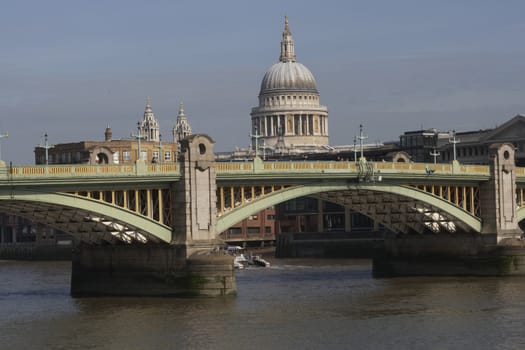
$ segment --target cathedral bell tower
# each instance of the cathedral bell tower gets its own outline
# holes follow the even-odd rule
[[[147,141],[154,141],[158,142],[160,138],[160,130],[158,122],[156,119],[152,110],[150,97],[148,97],[143,119],[140,123],[140,127],[139,125],[141,135],[144,135],[144,139]]]
[[[176,124],[173,128],[173,138],[174,142],[179,143],[186,137],[192,134],[191,126],[189,124],[186,116],[184,110],[183,104],[181,101],[179,108],[179,112],[177,118]]]

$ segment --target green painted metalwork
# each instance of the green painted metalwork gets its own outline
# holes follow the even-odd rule
[[[60,206],[79,209],[96,214],[102,217],[108,217],[125,224],[145,233],[153,236],[162,241],[169,243],[172,239],[172,232],[171,228],[161,224],[144,216],[136,214],[128,210],[100,201],[64,193],[50,193],[42,191],[16,189],[16,191],[4,188],[0,190],[0,201],[21,202],[33,202],[54,204]]]
[[[521,222],[521,221],[525,220],[525,207],[521,207],[517,209],[516,214],[517,218],[517,222]]]
[[[248,217],[266,208],[291,199],[311,195],[316,193],[347,190],[358,190],[378,192],[383,192],[395,194],[410,198],[435,207],[455,218],[476,232],[481,232],[481,220],[460,208],[442,199],[419,190],[405,186],[382,184],[350,184],[345,181],[338,182],[325,182],[303,185],[289,188],[270,194],[225,214],[218,219],[217,226],[217,231],[221,232]]]

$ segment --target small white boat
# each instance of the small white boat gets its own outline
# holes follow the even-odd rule
[[[257,255],[256,255],[252,257],[252,261],[253,265],[265,267],[270,267],[270,263],[268,261]]]
[[[234,258],[234,267],[238,269],[244,269],[245,267],[248,263],[248,259],[246,259],[244,255],[242,253],[238,255],[235,255]]]

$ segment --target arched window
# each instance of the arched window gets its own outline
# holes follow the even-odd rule
[[[108,164],[109,162],[107,155],[104,153],[98,153],[96,159],[97,164]]]

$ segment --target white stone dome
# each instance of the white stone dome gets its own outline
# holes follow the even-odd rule
[[[301,63],[297,62],[294,44],[288,23],[289,18],[285,17],[285,25],[282,37],[279,61],[271,66],[265,73],[260,86],[260,90],[258,98],[260,106],[252,108],[251,116],[253,148],[257,151],[262,143],[263,149],[276,154],[308,152],[324,150],[329,143],[328,130],[328,114],[327,107],[320,104],[316,81],[311,71]]]
[[[282,91],[299,92],[306,92],[317,93],[317,86],[315,78],[309,69],[299,62],[293,61],[282,62],[282,61],[275,64],[268,69],[263,78],[261,84],[260,95],[264,95],[270,93],[274,93]]]

